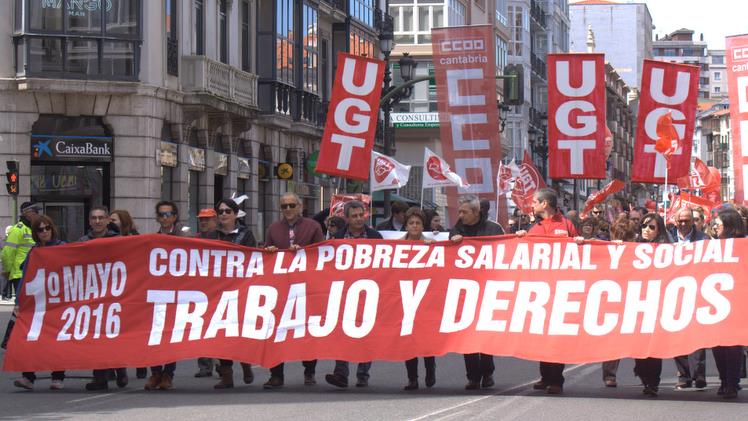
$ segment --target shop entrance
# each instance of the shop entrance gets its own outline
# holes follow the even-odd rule
[[[88,213],[93,206],[110,206],[110,164],[112,160],[112,137],[99,118],[93,117],[76,117],[42,116],[33,126],[31,138],[31,199],[43,206],[43,212],[49,216],[60,229],[60,238],[65,241],[74,242],[84,235],[88,226]]]

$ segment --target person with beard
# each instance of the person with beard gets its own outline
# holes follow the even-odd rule
[[[572,223],[558,210],[558,196],[555,190],[548,188],[543,188],[536,191],[533,197],[532,207],[537,222],[527,231],[519,231],[515,234],[520,237],[527,235],[536,235],[574,237],[578,243],[582,243],[584,238],[578,236],[576,229]],[[541,380],[533,385],[534,390],[545,390],[549,394],[562,394],[564,381],[563,372],[565,365],[558,363],[540,362],[540,368]]]
[[[504,230],[500,225],[488,220],[481,210],[480,201],[476,195],[465,195],[458,200],[458,222],[449,233],[450,241],[458,243],[466,237],[476,237],[500,235],[504,234]],[[493,387],[495,383],[493,377],[495,367],[492,355],[480,353],[464,354],[466,374],[468,381],[464,389],[471,390]]]

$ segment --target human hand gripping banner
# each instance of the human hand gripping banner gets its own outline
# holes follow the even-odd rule
[[[337,359],[352,361],[405,360],[415,356],[478,352],[553,362],[594,362],[626,357],[668,357],[718,345],[748,344],[748,292],[748,239],[702,241],[685,244],[593,243],[581,245],[564,238],[510,236],[468,239],[456,244],[374,240],[325,242],[294,252],[271,253],[215,241],[164,236],[154,234],[35,249],[32,253],[21,292],[20,313],[8,347],[3,369],[11,371],[28,371],[140,366],[205,356],[245,361],[269,367],[286,360]]]

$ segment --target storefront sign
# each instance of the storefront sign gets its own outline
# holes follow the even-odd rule
[[[195,171],[204,171],[206,167],[205,154],[205,150],[199,148],[189,147],[189,169]]]
[[[31,134],[31,156],[33,161],[101,161],[108,162],[112,161],[112,137],[104,136],[63,136]]]
[[[178,148],[177,144],[169,142],[161,141],[159,147],[156,153],[157,164],[161,166],[172,167],[177,167],[178,161]]]
[[[221,153],[215,153],[215,157],[214,172],[216,175],[227,176],[228,174],[228,155]]]
[[[98,12],[101,8],[102,0],[66,0],[67,10],[69,16],[78,16],[83,17],[92,12]],[[52,8],[53,9],[61,9],[63,4],[61,0],[38,0],[41,4],[42,9]],[[112,10],[112,0],[105,0],[105,5],[107,13]]]
[[[391,114],[392,124],[394,128],[439,128],[439,113],[435,112],[430,112],[428,113],[395,113]]]
[[[237,178],[242,179],[249,179],[251,171],[250,170],[250,163],[248,158],[238,158]]]

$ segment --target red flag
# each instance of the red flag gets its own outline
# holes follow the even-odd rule
[[[548,142],[549,154],[548,165],[550,178],[601,179],[606,178],[605,137],[604,129],[606,120],[606,98],[604,54],[575,54],[548,54],[548,116]]]
[[[709,182],[702,190],[702,197],[718,205],[722,203],[721,190],[721,173],[717,168],[713,167],[708,167],[709,173]]]
[[[719,204],[705,198],[686,193],[682,193],[673,198],[670,209],[667,211],[669,222],[676,223],[675,216],[676,211],[682,208],[691,208],[700,207],[704,209],[704,213],[707,223],[709,219],[712,209],[719,205]]]
[[[369,167],[376,129],[384,67],[384,61],[339,52],[337,63],[336,83],[334,84],[326,121],[325,129],[320,145],[320,151],[315,172],[359,180],[369,180]]]
[[[351,194],[347,195],[341,194],[334,195],[331,197],[330,210],[330,215],[344,217],[344,206],[346,202],[356,200],[362,202],[365,206],[365,218],[368,219],[371,200],[371,196],[358,193],[360,194]]]
[[[665,157],[667,164],[667,168],[670,169],[670,158],[679,149],[679,138],[676,130],[673,124],[671,111],[666,113],[658,118],[656,132],[658,136],[655,146],[655,150],[660,153]]]
[[[668,183],[675,184],[680,177],[687,176],[690,168],[692,140],[695,123],[700,68],[697,66],[649,60],[644,60],[642,75],[636,138],[630,181],[661,184],[665,182],[665,172],[667,171]],[[671,113],[670,119],[678,134],[674,136],[668,130],[665,134],[670,142],[660,142],[662,150],[666,151],[672,148],[672,139],[679,138],[679,147],[670,155],[669,164],[666,155],[656,149],[657,141],[665,138],[661,132],[659,123],[661,115]]]
[[[535,191],[546,186],[546,185],[540,173],[534,165],[530,156],[527,151],[525,151],[522,165],[520,167],[520,173],[516,180],[512,193],[512,199],[517,207],[525,214],[529,214],[533,213],[532,200]]]
[[[590,210],[597,204],[604,202],[607,197],[620,191],[625,187],[625,183],[622,180],[615,179],[609,183],[601,189],[591,194],[590,195],[585,203],[585,206],[580,216],[583,218],[585,218]]]
[[[692,190],[701,189],[712,184],[712,180],[711,173],[708,166],[704,162],[697,158],[696,157],[694,164],[694,169],[690,170],[689,175],[678,179],[678,187],[681,189]]]
[[[748,35],[726,36],[726,46],[725,55],[727,62],[727,76],[730,110],[730,127],[732,142],[732,160],[733,164],[735,193],[734,199],[737,204],[748,205],[748,197],[745,191],[748,187],[748,96],[746,92],[748,85]]]

